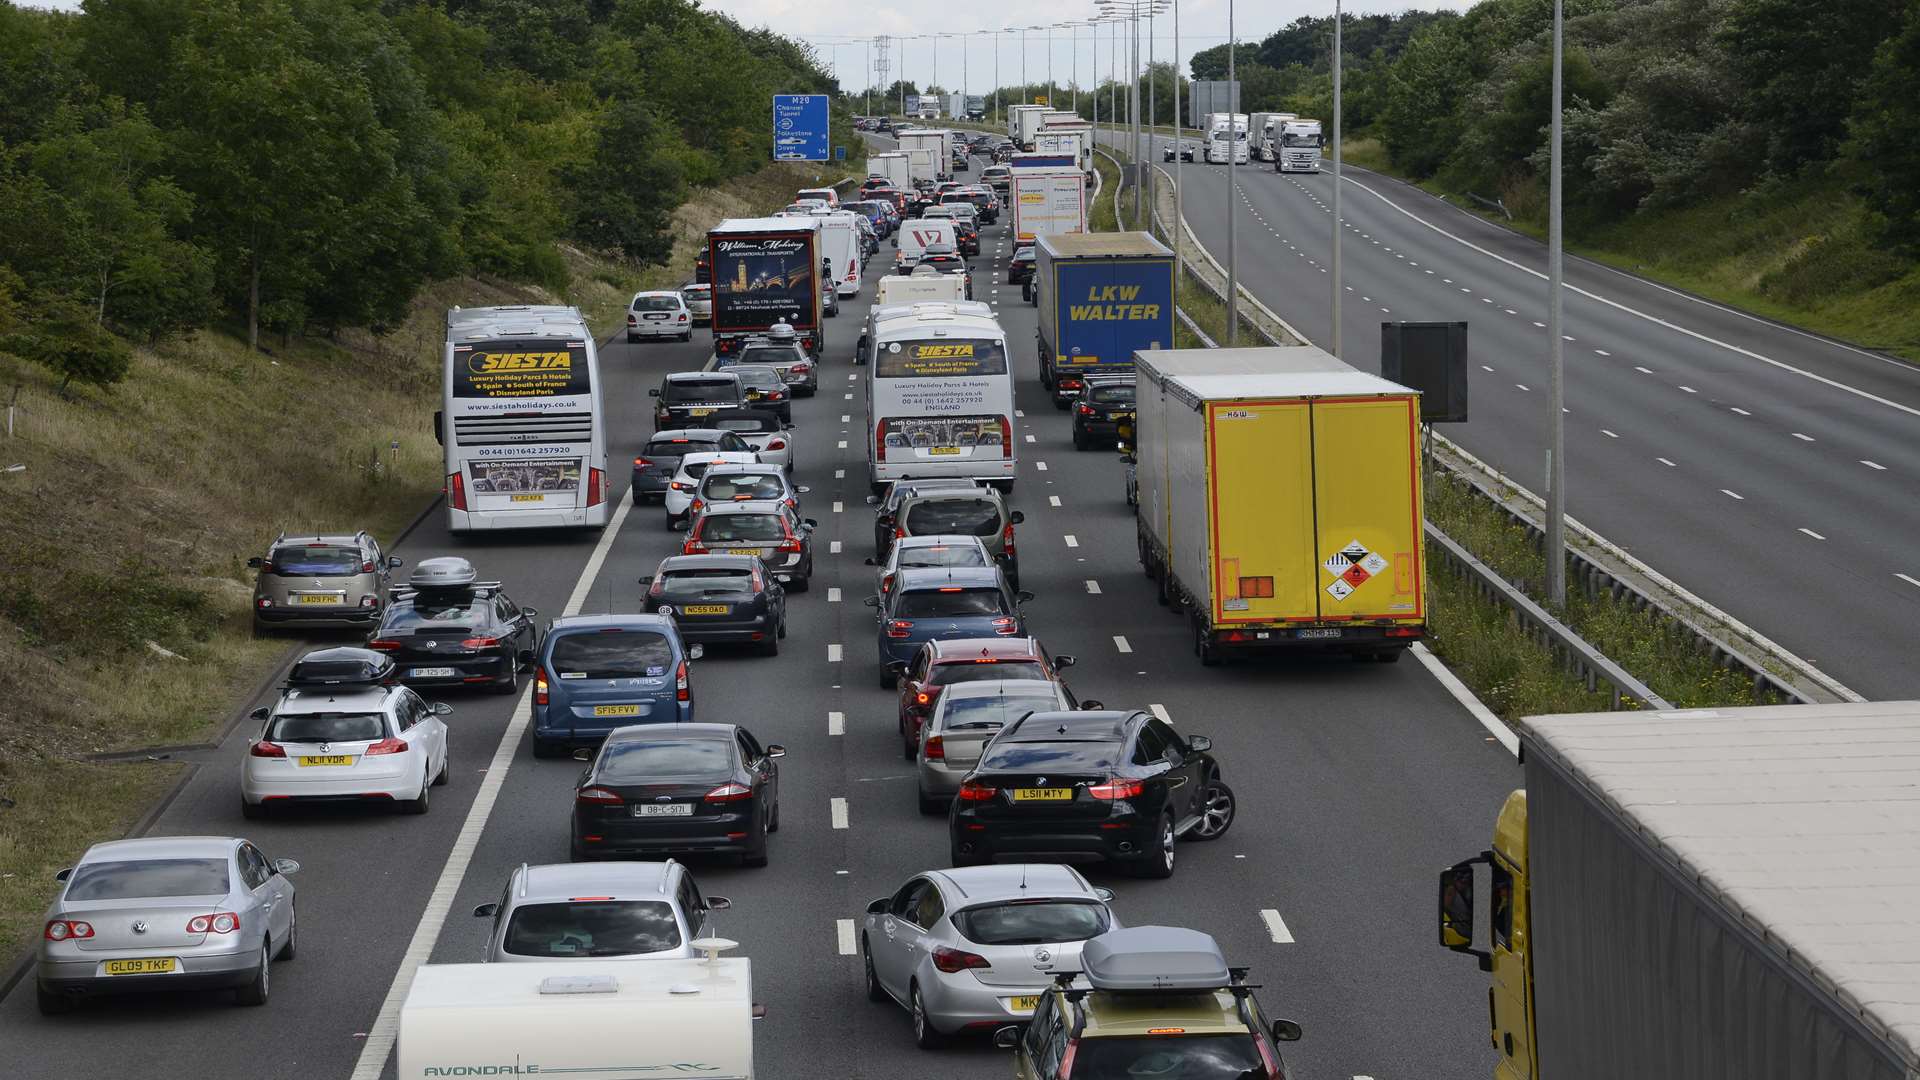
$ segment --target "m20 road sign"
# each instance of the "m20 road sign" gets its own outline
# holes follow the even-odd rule
[[[829,99],[827,95],[774,95],[772,107],[773,125],[773,160],[824,162],[829,159]]]

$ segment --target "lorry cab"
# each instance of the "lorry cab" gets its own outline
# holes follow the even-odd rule
[[[1489,995],[1490,1042],[1501,1055],[1494,1072],[1495,1080],[1529,1080],[1537,1074],[1532,1006],[1529,894],[1527,868],[1527,803],[1524,789],[1509,794],[1496,821],[1492,847],[1475,858],[1456,863],[1441,873],[1438,900],[1440,945],[1450,950],[1477,957],[1481,969],[1492,974]],[[1487,866],[1490,890],[1488,949],[1475,948],[1475,866]]]

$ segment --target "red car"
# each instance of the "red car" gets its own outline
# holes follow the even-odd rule
[[[1069,703],[1077,708],[1079,704],[1059,673],[1077,662],[1071,655],[1049,656],[1035,637],[1013,638],[967,638],[930,641],[924,644],[897,682],[900,690],[898,726],[906,761],[916,758],[921,726],[934,707],[942,687],[959,682],[997,680],[1046,680],[1060,683]]]

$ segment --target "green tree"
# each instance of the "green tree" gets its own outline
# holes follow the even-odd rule
[[[681,177],[671,158],[658,151],[667,136],[648,107],[634,100],[617,100],[609,104],[599,126],[598,144],[590,162],[566,174],[575,199],[574,233],[588,243],[616,248],[629,257],[644,262],[662,261],[672,250],[672,237],[669,230],[671,213],[682,197]]]
[[[1436,23],[1415,36],[1389,71],[1380,128],[1383,140],[1394,163],[1420,179],[1434,174],[1458,146],[1464,125],[1459,111],[1472,88],[1470,60],[1472,47],[1452,22]]]
[[[1920,255],[1920,152],[1920,103],[1915,102],[1916,87],[1920,87],[1920,5],[1913,5],[1898,33],[1880,46],[1865,79],[1852,117],[1853,157],[1867,167],[1866,198],[1878,220],[1883,235],[1909,255]]]
[[[1829,160],[1845,134],[1845,122],[1858,87],[1879,44],[1905,24],[1913,6],[1911,0],[1839,0],[1814,5],[1795,0],[1740,0],[1729,16],[1721,37],[1736,70],[1748,87],[1744,107],[1747,118],[1767,132],[1767,165],[1778,173],[1791,174],[1811,162]]]

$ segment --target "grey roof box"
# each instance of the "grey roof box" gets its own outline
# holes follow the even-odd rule
[[[1218,989],[1232,984],[1232,975],[1213,936],[1186,928],[1158,926],[1138,926],[1113,930],[1087,941],[1082,947],[1081,962],[1084,975],[1094,990],[1123,992],[1194,991]]]
[[[472,586],[476,579],[476,572],[470,561],[460,557],[448,556],[429,558],[419,562],[409,579],[409,584],[416,589],[455,588]]]
[[[347,646],[317,650],[303,655],[291,668],[288,678],[289,685],[308,689],[354,685],[375,686],[386,683],[394,677],[396,664],[393,658],[383,653],[363,648]]]

